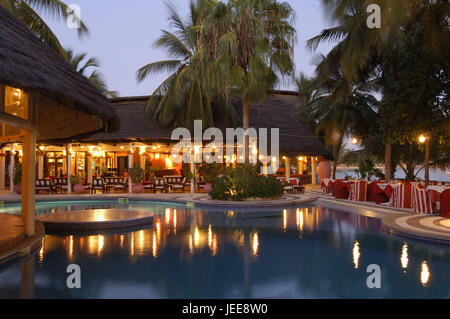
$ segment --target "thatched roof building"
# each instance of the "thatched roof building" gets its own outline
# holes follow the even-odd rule
[[[250,118],[250,126],[258,130],[260,128],[267,128],[270,134],[270,128],[280,128],[280,152],[287,155],[321,156],[327,159],[332,159],[332,155],[319,138],[314,135],[313,130],[301,123],[295,111],[299,106],[299,100],[297,96],[294,92],[287,92],[277,91],[267,96],[266,100],[262,103],[252,106]],[[112,133],[100,133],[93,135],[85,140],[86,142],[101,143],[120,143],[139,142],[148,143],[152,142],[167,143],[171,143],[171,130],[161,126],[144,117],[145,106],[149,96],[143,96],[141,97],[128,97],[116,98],[111,100],[112,106],[120,120],[120,129]],[[241,115],[241,108],[240,101],[235,101],[237,113]],[[218,127],[223,127],[219,123]]]
[[[43,140],[55,138],[64,138],[99,129],[112,123],[115,117],[108,100],[83,76],[79,73],[74,71],[71,65],[52,49],[36,37],[29,29],[0,5],[0,84],[24,90],[29,94],[38,93],[38,104],[44,105],[37,115],[37,125],[39,133],[38,139]],[[104,122],[99,125],[99,118]]]

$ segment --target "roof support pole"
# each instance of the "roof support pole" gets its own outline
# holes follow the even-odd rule
[[[285,173],[286,177],[285,175],[287,181],[289,180],[291,176],[290,165],[290,158],[288,157],[286,157],[285,162]]]
[[[317,184],[317,170],[316,159],[315,157],[311,157],[311,163],[312,179],[312,184],[315,185]]]
[[[72,152],[71,144],[67,144],[66,146],[67,164],[67,185],[68,195],[71,195],[71,173],[72,167],[71,163],[72,155],[71,150]]]
[[[42,179],[44,178],[43,173],[44,165],[43,158],[43,154],[42,152],[38,152],[38,179]]]
[[[22,217],[24,224],[25,232],[26,236],[31,237],[35,235],[35,191],[36,149],[36,132],[25,129],[22,130],[23,136],[23,142],[22,147],[23,151],[22,170]]]
[[[5,171],[6,159],[6,154],[2,153],[0,153],[0,190],[6,189],[5,188]]]
[[[14,172],[15,162],[15,145],[13,144],[11,144],[10,151],[10,165],[9,170],[10,188],[10,194],[14,194]]]
[[[128,181],[129,191],[128,189],[129,194],[132,194],[132,182],[130,174],[130,171],[133,166],[133,154],[132,145],[133,144],[129,143],[128,164]]]
[[[92,155],[89,151],[87,154],[87,161],[86,159],[87,165],[87,183],[92,185]]]
[[[298,175],[303,175],[303,160],[298,160]]]

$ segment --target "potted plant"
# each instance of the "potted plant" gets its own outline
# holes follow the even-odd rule
[[[83,174],[80,174],[76,176],[71,176],[71,184],[73,191],[77,194],[81,194],[85,193],[85,188],[83,184],[85,178]]]
[[[22,179],[22,167],[21,163],[18,163],[14,170],[13,182],[14,184],[14,190],[16,194],[21,195],[21,191],[22,189],[21,185]]]
[[[143,180],[145,176],[145,170],[140,167],[134,167],[129,169],[128,173],[131,180],[133,184],[132,189],[134,193],[141,193],[144,191],[144,187],[141,183]]]
[[[213,188],[213,183],[219,172],[219,168],[217,164],[215,163],[211,164],[205,163],[203,163],[199,165],[198,170],[198,174],[203,177],[204,183],[205,181],[204,191],[207,193],[211,192]]]

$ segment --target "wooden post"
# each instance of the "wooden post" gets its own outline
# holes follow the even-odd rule
[[[429,137],[426,137],[425,148],[425,187],[428,187],[429,185],[429,171],[430,155],[430,151],[431,137],[427,136]]]
[[[66,145],[67,171],[67,181],[68,195],[71,195],[71,171],[72,167],[71,162],[72,157],[71,150],[72,152],[71,145],[72,144],[68,144]]]
[[[132,182],[130,174],[130,171],[133,166],[133,160],[132,145],[133,144],[129,143],[129,147],[128,164],[128,176],[129,194],[132,194]]]
[[[10,193],[13,194],[14,194],[14,169],[15,163],[14,165],[15,159],[15,145],[13,144],[11,144],[10,151],[10,166],[9,170],[10,186]]]
[[[25,232],[26,236],[31,237],[35,235],[35,174],[36,138],[36,133],[33,131],[22,129],[23,139],[22,147],[23,151],[22,176],[22,216],[24,223]]]
[[[194,190],[195,184],[194,186],[195,180],[195,171],[194,158],[192,155],[191,158],[190,164],[192,177],[190,187],[190,192],[192,196],[194,194]],[[192,151],[193,153],[193,150]]]
[[[290,181],[289,180],[291,176],[290,167],[290,159],[291,158],[287,157],[285,159],[285,173],[286,181]]]
[[[312,184],[315,185],[317,184],[317,180],[316,171],[317,169],[316,165],[316,161],[315,157],[311,157],[311,163],[312,179]]]
[[[298,175],[303,175],[303,162],[302,160],[298,160]]]
[[[87,154],[87,182],[92,185],[92,155],[89,151]]]
[[[0,190],[6,189],[5,188],[5,166],[6,162],[5,160],[6,154],[2,153],[0,153]]]
[[[43,159],[43,154],[40,152],[38,152],[38,179],[42,179],[44,178],[43,175],[44,166]]]

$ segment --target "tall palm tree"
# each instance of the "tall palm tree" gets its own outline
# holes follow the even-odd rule
[[[209,60],[208,52],[203,45],[200,35],[202,31],[201,27],[205,18],[216,4],[216,0],[199,0],[190,2],[190,14],[187,21],[183,20],[171,4],[166,4],[169,12],[169,20],[174,29],[174,33],[162,29],[162,35],[155,43],[155,47],[165,49],[173,59],[153,62],[142,67],[137,71],[137,81],[141,82],[153,74],[170,72],[170,74],[156,89],[148,100],[146,108],[146,114],[151,116],[153,120],[167,127],[173,127],[181,126],[193,129],[194,120],[202,120],[207,127],[213,126],[215,109],[221,109],[227,118],[233,118],[233,109],[230,103],[223,103],[206,88],[203,68],[204,62]]]
[[[93,85],[104,95],[109,98],[113,98],[118,96],[120,94],[116,91],[112,91],[108,89],[106,82],[102,73],[96,69],[88,75],[87,70],[91,68],[99,68],[100,64],[97,58],[93,57],[88,58],[86,53],[75,54],[72,49],[66,49],[65,51],[70,63],[75,70],[90,80]]]
[[[342,154],[344,138],[347,136],[354,135],[362,137],[367,135],[371,126],[376,121],[378,102],[372,94],[376,89],[376,82],[352,84],[344,79],[342,70],[338,69],[325,81],[319,81],[316,79],[312,79],[303,74],[296,81],[302,105],[298,112],[304,119],[306,123],[315,128],[315,132],[325,140],[325,141],[332,149],[334,159],[333,164],[333,178],[336,178],[336,170]]]
[[[294,69],[293,54],[293,45],[296,39],[296,32],[294,27],[295,17],[294,11],[287,3],[274,0],[231,0],[226,3],[220,2],[216,5],[214,11],[206,22],[203,35],[209,51],[212,57],[208,66],[207,80],[212,90],[221,94],[227,99],[234,96],[239,95],[242,101],[242,125],[245,130],[249,128],[250,107],[255,102],[263,100],[268,90],[274,87],[278,80],[278,75],[292,75]],[[248,160],[248,135],[245,149]]]
[[[384,71],[383,64],[386,59],[386,54],[395,51],[405,44],[405,30],[409,24],[420,19],[422,23],[422,29],[425,40],[423,44],[424,51],[442,50],[442,44],[448,43],[448,0],[431,1],[427,0],[398,0],[394,1],[386,0],[361,1],[357,0],[322,0],[322,2],[335,20],[336,26],[322,31],[319,35],[309,40],[306,47],[314,51],[320,43],[332,41],[339,41],[330,53],[329,57],[338,60],[347,79],[351,81],[366,81],[368,75],[377,71],[380,78],[388,76]],[[367,14],[366,9],[369,4],[378,4],[381,9],[382,26],[378,29],[369,29],[367,25]],[[389,180],[391,169],[390,165],[391,161],[392,147],[391,131],[385,127],[383,132],[385,137],[385,167],[387,180]]]
[[[67,58],[66,53],[56,36],[37,11],[48,14],[57,19],[67,19],[70,13],[71,14],[76,17],[76,13],[72,12],[64,2],[59,0],[0,0],[0,5],[6,9],[20,20],[37,36],[64,57]],[[80,36],[81,35],[88,33],[88,29],[82,20],[78,16],[77,18],[80,27],[77,30]]]

